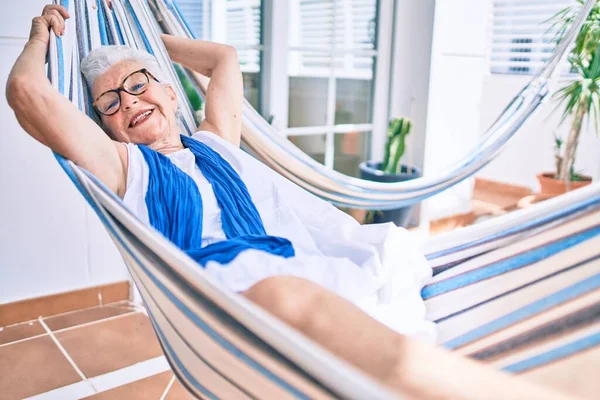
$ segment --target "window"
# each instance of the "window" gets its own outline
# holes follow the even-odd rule
[[[287,135],[289,139],[318,161],[341,172],[357,176],[358,164],[366,158],[372,125],[373,84],[377,55],[376,43],[377,9],[377,0],[291,0],[288,43],[288,72],[289,86]]]
[[[246,99],[258,110],[260,106],[259,90],[261,78],[261,54],[262,50],[261,33],[261,0],[175,0],[188,25],[197,38],[228,44],[236,48],[238,54],[244,82],[244,94]]]
[[[261,76],[260,72],[262,44],[261,41],[261,0],[228,0],[226,3],[226,13],[225,22],[226,29],[224,42],[235,47],[237,51],[243,76],[244,84],[244,93],[247,100],[253,105],[255,109],[260,110],[260,82]],[[216,24],[220,21],[214,21]]]
[[[210,38],[210,11],[211,2],[204,0],[176,0],[177,7],[184,17],[189,28],[195,36],[197,38],[202,39],[206,39]]]
[[[384,136],[387,121],[373,121],[374,103],[381,120],[386,120],[389,95],[389,85],[381,84],[389,78],[392,18],[395,2],[371,0],[175,0],[193,32],[200,38],[233,45],[237,50],[244,79],[245,98],[285,136],[314,158],[329,167],[349,175],[358,176],[358,165],[367,158],[374,128]],[[379,19],[387,31],[385,35],[377,36]]]
[[[493,20],[491,54],[491,73],[521,74],[536,74],[548,60],[556,45],[555,39],[556,31],[547,20],[564,8],[573,5],[575,1],[563,0],[505,0],[493,2]]]

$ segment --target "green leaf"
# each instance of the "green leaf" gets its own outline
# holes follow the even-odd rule
[[[386,143],[384,160],[380,169],[386,173],[394,174],[399,172],[399,162],[405,151],[405,143],[407,135],[410,133],[412,126],[411,120],[407,118],[396,118],[391,120],[388,126],[388,138]]]

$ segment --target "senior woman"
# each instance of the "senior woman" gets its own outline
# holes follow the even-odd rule
[[[105,46],[90,53],[80,65],[91,92],[100,127],[51,87],[44,70],[50,28],[59,36],[64,32],[68,11],[59,5],[49,5],[33,20],[29,40],[15,64],[7,82],[7,98],[23,128],[38,141],[96,175],[109,188],[117,194],[136,216],[166,236],[202,265],[210,277],[250,299],[342,357],[402,393],[421,398],[447,397],[456,398],[478,397],[484,389],[488,398],[551,398],[555,395],[480,367],[476,364],[397,333],[401,332],[431,338],[433,325],[424,320],[424,307],[418,292],[432,273],[422,257],[406,232],[391,225],[361,226],[340,211],[290,183],[239,149],[243,92],[241,74],[235,50],[230,46],[163,35],[162,40],[171,59],[210,78],[206,99],[206,117],[192,138],[180,135],[177,95],[155,59],[150,54],[121,46]]]

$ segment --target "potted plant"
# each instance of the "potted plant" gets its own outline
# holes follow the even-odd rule
[[[587,185],[591,183],[592,178],[575,171],[573,164],[570,169],[569,172],[568,180],[563,180],[556,178],[560,173],[564,164],[563,159],[562,150],[564,142],[560,137],[555,136],[554,148],[555,162],[556,168],[554,172],[539,173],[537,177],[540,184],[540,200],[544,200]]]
[[[552,173],[543,173],[538,175],[542,194],[555,195],[590,184],[592,178],[575,172],[574,166],[580,134],[585,121],[593,113],[595,129],[598,133],[598,118],[600,114],[600,5],[597,1],[577,36],[574,47],[569,56],[570,71],[575,74],[575,78],[569,80],[555,95],[558,99],[559,105],[564,104],[561,123],[565,121],[568,117],[572,117],[572,124],[565,143],[561,138],[555,138],[556,171]],[[558,27],[557,38],[559,42],[574,20],[577,11],[571,6],[562,10],[550,19],[553,23],[551,28]],[[583,4],[583,0],[578,0],[579,5]]]
[[[388,127],[387,138],[385,149],[385,155],[383,161],[366,161],[360,164],[360,178],[380,182],[401,182],[417,178],[421,176],[421,171],[417,167],[401,164],[400,161],[406,149],[406,138],[410,132],[413,123],[407,118],[397,118],[391,120]],[[374,223],[393,222],[399,226],[407,226],[411,214],[412,206],[395,209],[389,210],[373,210],[368,213],[365,219],[366,223]]]

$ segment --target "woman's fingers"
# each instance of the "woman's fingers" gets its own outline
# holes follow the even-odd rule
[[[44,15],[52,10],[56,10],[62,18],[66,19],[70,18],[70,14],[68,12],[66,8],[60,5],[46,5],[42,11],[42,15]]]
[[[48,22],[51,28],[57,36],[60,36],[62,33],[61,23],[59,17],[53,14],[48,14],[44,16]]]
[[[41,16],[33,18],[30,34],[30,40],[37,40],[41,41],[47,45],[50,37],[49,30],[52,29],[57,36],[61,36],[64,32],[65,28],[65,19],[71,18],[66,8],[58,5],[46,5],[43,10]]]
[[[65,19],[70,17],[68,11],[63,7],[59,5],[48,5],[44,7],[42,12],[42,16],[47,20],[50,26],[54,31],[57,36],[63,35],[65,28]]]
[[[57,10],[50,10],[45,16],[48,20],[48,21],[58,37],[60,35],[64,32],[65,25],[65,21]]]

